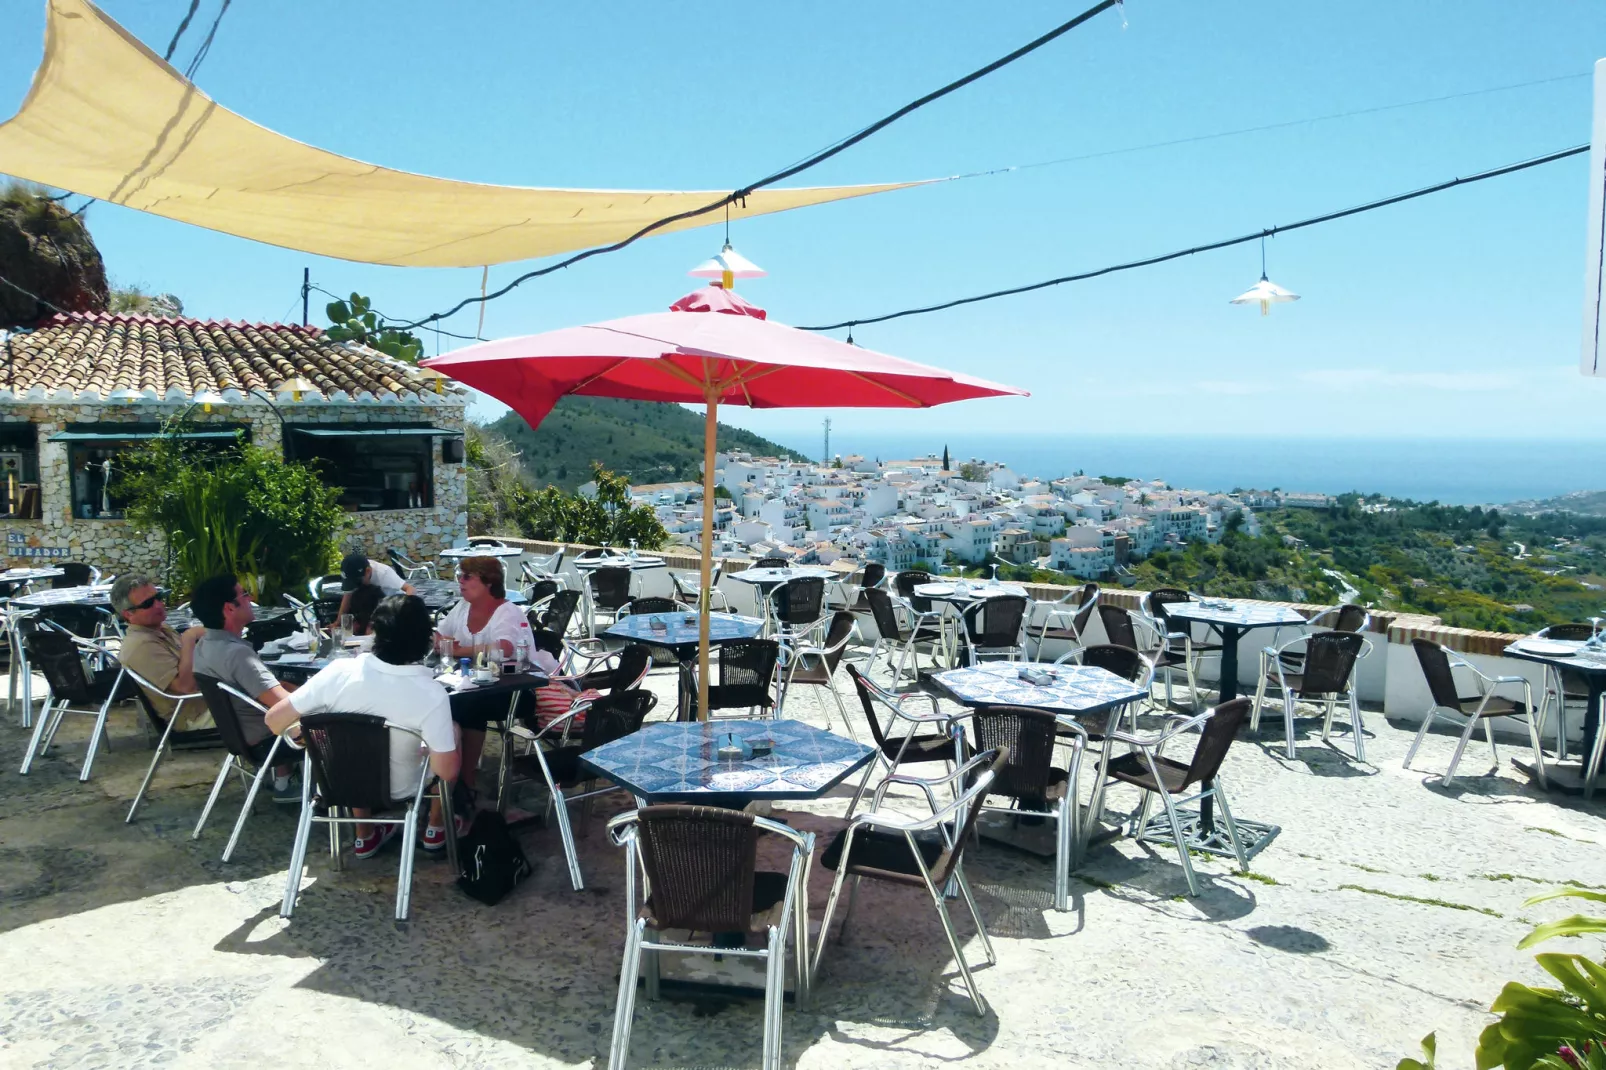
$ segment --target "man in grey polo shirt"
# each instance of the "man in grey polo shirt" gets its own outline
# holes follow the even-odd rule
[[[191,610],[206,630],[194,648],[193,673],[212,677],[256,699],[265,710],[287,697],[291,689],[276,679],[243,636],[244,629],[254,618],[254,605],[234,576],[224,575],[204,580],[191,594]],[[263,711],[232,699],[245,740],[255,760],[264,761],[275,736],[265,724]],[[274,766],[274,802],[298,804],[301,798],[299,789],[291,785],[292,764],[287,762]]]

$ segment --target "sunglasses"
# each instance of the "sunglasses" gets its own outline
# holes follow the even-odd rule
[[[457,578],[461,581],[472,579],[483,580],[477,573],[459,572]]]
[[[164,600],[164,593],[158,590],[155,594],[140,603],[132,604],[129,608],[134,611],[143,611],[149,609],[158,602]]]

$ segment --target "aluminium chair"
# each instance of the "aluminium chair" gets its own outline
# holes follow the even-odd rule
[[[344,581],[343,576],[339,574],[327,574],[322,576],[312,578],[308,583],[309,597],[313,602],[333,594],[338,601]]]
[[[868,589],[864,593],[870,605],[878,636],[865,663],[865,672],[870,671],[879,653],[885,648],[889,667],[892,671],[892,687],[898,687],[907,669],[918,680],[918,650],[924,646],[935,661],[946,640],[944,629],[935,613],[917,617],[907,626],[900,620],[898,604],[890,593],[881,589]]]
[[[1491,723],[1496,717],[1509,717],[1527,726],[1534,758],[1535,775],[1542,789],[1546,784],[1546,774],[1539,736],[1539,718],[1533,703],[1531,683],[1521,675],[1487,676],[1465,659],[1451,653],[1441,645],[1418,637],[1412,643],[1432,697],[1432,702],[1402,765],[1408,769],[1428,730],[1438,718],[1444,717],[1454,723],[1456,717],[1465,718],[1465,724],[1447,770],[1441,781],[1441,786],[1449,787],[1475,726],[1482,722],[1496,771],[1500,765]],[[1472,675],[1476,693],[1469,696],[1462,695],[1455,679],[1454,669],[1462,669]],[[1522,701],[1495,693],[1501,686],[1521,687]],[[1586,799],[1590,794],[1590,782],[1586,781]]]
[[[859,887],[864,878],[927,890],[976,1012],[984,1017],[988,1007],[974,980],[947,909],[945,888],[955,884],[971,915],[989,964],[996,964],[996,956],[962,867],[964,851],[973,838],[974,827],[1005,755],[991,749],[975,756],[948,776],[932,779],[890,774],[878,787],[870,809],[849,817],[848,824],[822,852],[821,863],[836,874],[820,926],[819,938],[811,972],[817,979],[833,916],[845,878],[855,878],[837,941],[844,942],[855,904]],[[931,809],[930,816],[916,817],[882,806],[886,789],[895,783],[922,791]],[[957,797],[939,808],[935,788],[952,784]]]
[[[286,754],[288,746],[281,736],[271,735],[252,743],[248,742],[240,711],[248,711],[247,716],[259,717],[268,712],[256,699],[213,677],[197,673],[195,677],[198,688],[211,714],[220,738],[229,753],[224,758],[202,811],[192,832],[192,840],[198,839],[230,773],[235,771],[246,788],[246,796],[221,857],[223,863],[230,860],[246,821],[254,812],[254,804],[263,781],[276,764],[291,764]]]
[[[340,857],[339,829],[343,825],[400,825],[403,829],[394,918],[398,929],[405,928],[409,914],[415,853],[418,849],[418,814],[434,775],[427,760],[422,761],[417,783],[390,785],[390,752],[392,732],[416,737],[422,754],[425,742],[419,733],[372,714],[328,712],[300,717],[300,741],[289,746],[304,750],[301,810],[279,916],[290,919],[298,898],[313,824],[325,824],[329,830],[332,861],[338,869]],[[431,796],[441,798],[449,862],[453,872],[458,872],[451,790],[437,780]],[[368,810],[371,816],[357,818],[351,814],[354,809]],[[403,808],[401,816],[391,816],[398,805]]]
[[[469,548],[483,548],[504,549],[508,548],[507,544],[500,538],[485,536],[470,537],[467,544]]]
[[[526,617],[536,614],[536,619],[547,610],[550,599],[564,588],[560,580],[554,579],[537,579],[528,583],[524,589],[526,601]]]
[[[701,580],[700,573],[688,573],[666,568],[676,597],[686,605],[701,608]],[[723,565],[716,562],[712,568],[709,594],[711,611],[731,612],[729,603],[723,590],[719,588],[718,584],[723,572]]]
[[[878,562],[868,562],[863,567],[853,599],[849,608],[858,613],[869,613],[869,603],[865,596],[866,590],[883,588],[886,582],[886,567]]]
[[[1548,722],[1551,709],[1555,711],[1556,762],[1564,761],[1567,757],[1568,705],[1575,705],[1586,717],[1590,694],[1586,678],[1579,673],[1547,664],[1545,690],[1541,700],[1541,724]],[[1595,634],[1595,626],[1587,621],[1551,625],[1535,632],[1533,638],[1581,642],[1590,640]]]
[[[223,745],[221,736],[216,727],[178,731],[176,727],[186,703],[205,701],[199,691],[191,693],[176,693],[160,688],[127,666],[120,666],[137,687],[135,694],[149,722],[159,733],[159,740],[149,766],[125,818],[125,825],[133,821],[159,765],[170,750],[192,750],[216,748]],[[152,700],[152,695],[172,701],[175,705],[170,715],[165,716],[158,711]]]
[[[431,565],[419,562],[410,558],[398,549],[393,547],[386,550],[386,555],[391,565],[401,576],[403,580],[409,583],[419,579],[434,579],[434,570]]]
[[[1090,582],[1064,596],[1055,602],[1035,602],[1026,629],[1026,635],[1037,643],[1032,658],[1041,661],[1045,644],[1050,641],[1066,642],[1075,648],[1085,644],[1087,631],[1098,603],[1100,588],[1097,583]],[[1039,610],[1046,610],[1039,619]]]
[[[1276,687],[1283,700],[1287,759],[1295,759],[1294,710],[1299,698],[1325,704],[1322,741],[1328,744],[1337,703],[1341,701],[1348,704],[1357,762],[1366,762],[1364,728],[1354,678],[1358,661],[1371,651],[1371,642],[1353,631],[1328,631],[1300,636],[1281,647],[1266,647],[1262,653],[1263,670],[1249,720],[1251,731],[1258,730],[1261,710],[1270,687]]]
[[[61,570],[63,575],[51,579],[50,584],[53,589],[61,589],[92,585],[100,582],[101,570],[87,564],[72,562],[64,562],[52,566]]]
[[[1199,675],[1199,663],[1206,658],[1221,658],[1223,647],[1220,635],[1209,625],[1197,625],[1186,620],[1175,622],[1171,620],[1168,607],[1175,604],[1191,602],[1194,597],[1181,588],[1156,588],[1141,601],[1142,610],[1157,632],[1164,636],[1165,644],[1174,649],[1180,642],[1189,661],[1189,681],[1196,681]],[[1204,638],[1196,634],[1196,627],[1202,627],[1206,633]],[[1210,636],[1214,636],[1216,641],[1211,641]]]
[[[623,789],[608,781],[601,788],[586,787],[599,779],[580,764],[579,755],[638,731],[658,701],[654,694],[641,688],[608,694],[591,702],[577,701],[568,712],[540,727],[531,716],[524,726],[533,733],[530,752],[513,760],[513,771],[528,780],[540,779],[547,787],[549,812],[555,809],[561,842],[574,892],[583,890],[584,885],[568,808],[600,795]],[[581,712],[585,714],[579,742],[569,742],[569,725]]]
[[[88,781],[99,745],[103,740],[110,749],[107,722],[110,706],[132,695],[121,666],[93,669],[86,665],[86,657],[105,653],[104,648],[81,640],[61,629],[42,624],[23,639],[28,666],[41,672],[50,691],[36,721],[19,772],[24,776],[30,772],[33,762],[47,752],[65,716],[69,713],[94,717],[95,721],[88,740],[79,777],[80,782]]]
[[[751,568],[787,568],[791,567],[791,561],[783,556],[773,555],[763,557],[754,562]]]
[[[583,598],[583,591],[569,589],[559,591],[553,594],[537,620],[531,619],[532,628],[539,626],[553,632],[561,637],[566,635]]]
[[[1151,659],[1133,648],[1108,644],[1091,644],[1067,652],[1055,661],[1054,665],[1075,664],[1102,669],[1133,684],[1142,692],[1142,697],[1126,704],[1121,711],[1121,715],[1102,724],[1078,722],[1086,733],[1085,748],[1098,747],[1101,761],[1105,758],[1102,752],[1110,747],[1106,732],[1113,727],[1118,729],[1123,720],[1128,724],[1130,734],[1138,733],[1138,715],[1144,706],[1154,704],[1151,694],[1155,669]],[[1083,836],[1084,844],[1096,824],[1102,817],[1102,798],[1096,794],[1090,801],[1084,820],[1087,830]]]
[[[720,710],[745,709],[747,718],[773,716],[776,703],[775,687],[780,654],[780,644],[774,639],[749,639],[721,644],[717,651],[718,681],[708,687],[708,715],[711,720],[715,712]],[[694,692],[691,701],[684,704],[689,717],[696,717]]]
[[[658,956],[664,952],[761,959],[765,965],[764,1026],[761,1067],[776,1070],[782,1065],[782,1017],[787,940],[793,939],[798,1004],[806,1003],[811,979],[808,942],[807,880],[815,836],[743,811],[684,805],[656,805],[621,814],[608,823],[610,839],[625,850],[627,928],[609,1058],[609,1070],[624,1070],[627,1060],[639,974],[644,973],[647,999],[659,997]],[[756,870],[757,843],[761,832],[779,837],[792,847],[787,873]],[[744,945],[732,948],[715,939],[712,946],[668,941],[664,932],[679,931],[742,935]],[[763,947],[747,948],[751,935],[762,939]]]
[[[618,614],[619,619],[629,616],[660,614],[683,614],[688,611],[688,607],[670,598],[660,597],[638,597],[621,608]],[[643,644],[648,646],[653,664],[657,666],[678,666],[679,660],[673,651],[666,647],[653,647],[649,644]]]
[[[824,688],[829,691],[851,737],[857,741],[857,734],[835,682],[835,675],[849,643],[858,634],[855,615],[849,610],[838,610],[833,615],[822,646],[800,644],[792,649],[788,664],[784,668],[780,702],[777,708],[777,716],[781,715],[785,700],[794,686],[799,684]],[[830,710],[826,709],[826,728],[832,730]]]
[[[943,762],[950,771],[958,762],[962,754],[961,730],[954,715],[943,712],[935,696],[927,693],[913,692],[900,695],[880,688],[855,666],[849,665],[846,670],[854,684],[872,736],[876,760],[868,764],[846,812],[850,818],[862,798],[876,769],[884,766],[888,776],[896,774],[903,765]],[[921,712],[908,708],[911,703],[925,703],[930,712]],[[885,721],[876,713],[879,705],[886,713]]]
[[[1020,816],[1053,819],[1057,825],[1054,882],[1055,909],[1062,912],[1069,909],[1069,875],[1079,856],[1082,839],[1078,789],[1081,769],[1089,739],[1089,731],[1071,716],[1018,706],[1000,705],[974,708],[969,719],[978,751],[997,750],[1000,759],[994,766],[995,777],[983,800],[982,811],[1012,813],[1018,825]],[[1056,749],[1070,754],[1062,767],[1055,764]],[[996,796],[1010,800],[1006,808],[984,801]]]
[[[586,577],[586,588],[589,604],[587,636],[597,636],[599,616],[604,613],[609,615],[610,623],[617,620],[623,607],[631,601],[632,570],[626,567],[605,567],[592,570]]]
[[[1365,633],[1371,629],[1371,617],[1365,608],[1353,603],[1346,603],[1341,605],[1329,607],[1314,615],[1305,622],[1302,634],[1307,635],[1320,631],[1353,632]],[[1281,636],[1286,626],[1279,626],[1272,630],[1272,638],[1269,647],[1280,648],[1287,647],[1278,657],[1291,672],[1299,672],[1304,651],[1294,643],[1283,644]],[[1264,649],[1261,654],[1261,670],[1262,676],[1271,671]]]
[[[1030,614],[1030,599],[1024,596],[1006,595],[980,600],[964,606],[959,613],[962,628],[959,633],[965,664],[975,665],[985,658],[1001,658],[1012,661],[1020,660],[1025,654],[1024,625]]]
[[[1170,715],[1163,730],[1151,737],[1118,731],[1110,735],[1111,742],[1128,744],[1133,750],[1108,762],[1093,795],[1100,798],[1107,779],[1139,788],[1143,793],[1141,804],[1128,829],[1137,841],[1173,846],[1177,851],[1191,897],[1199,894],[1198,881],[1190,857],[1193,851],[1227,854],[1203,835],[1197,817],[1185,823],[1181,807],[1191,802],[1213,800],[1241,873],[1249,872],[1249,856],[1231,812],[1219,772],[1235,736],[1251,705],[1249,698],[1239,698],[1196,715]],[[1199,734],[1193,754],[1186,763],[1167,756],[1162,751],[1170,741],[1198,730]],[[1151,819],[1148,812],[1155,797],[1162,801],[1165,814]]]
[[[1191,649],[1191,637],[1186,633],[1179,633],[1180,651],[1168,640],[1168,636],[1149,616],[1102,603],[1096,608],[1109,644],[1140,650],[1152,663],[1156,672],[1165,672],[1166,705],[1173,703],[1173,674],[1178,668],[1184,672],[1189,689],[1191,708],[1197,700],[1198,689]]]

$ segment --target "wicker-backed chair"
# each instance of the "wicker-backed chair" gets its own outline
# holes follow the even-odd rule
[[[676,597],[687,605],[701,608],[701,580],[700,573],[688,573],[666,568]],[[709,594],[711,611],[730,612],[730,607],[724,592],[718,586],[724,568],[721,564],[715,563],[712,568]]]
[[[1555,713],[1556,761],[1563,761],[1567,758],[1568,704],[1580,707],[1586,716],[1590,694],[1587,679],[1583,674],[1547,664],[1545,691],[1541,700],[1540,720],[1542,725],[1548,721],[1552,708]],[[1565,641],[1587,641],[1595,635],[1595,626],[1588,622],[1576,622],[1551,625],[1534,633],[1535,638]]]
[[[568,633],[571,623],[583,599],[583,592],[576,590],[560,590],[551,596],[545,608],[539,615],[538,620],[531,620],[532,627],[541,627],[553,632],[561,637]]]
[[[981,600],[965,606],[960,613],[963,628],[961,638],[966,664],[975,665],[985,658],[1002,658],[1016,661],[1024,656],[1024,625],[1030,611],[1030,599],[1024,596],[1005,595]]]
[[[790,660],[792,650],[801,644],[815,644],[828,619],[829,611],[826,600],[826,579],[817,577],[794,579],[778,585],[769,592],[767,603],[767,615],[772,624],[774,636],[781,644],[785,657]]]
[[[953,716],[942,711],[935,696],[919,692],[898,695],[878,687],[855,666],[849,665],[846,670],[853,682],[871,732],[877,760],[868,765],[848,809],[849,817],[857,807],[877,766],[884,766],[888,776],[896,774],[902,765],[941,762],[951,769],[959,759],[962,745],[958,740],[959,729]],[[930,712],[919,712],[908,707],[912,703],[924,703]],[[885,722],[877,712],[877,705],[886,710]]]
[[[309,580],[308,585],[309,596],[311,600],[316,601],[331,595],[338,599],[345,580],[341,574],[327,574]]]
[[[631,601],[632,570],[626,567],[603,567],[592,570],[586,577],[587,590],[589,595],[588,634],[593,636],[597,635],[599,614],[607,613],[611,622],[617,620],[623,607]]]
[[[951,880],[956,885],[970,912],[989,964],[996,963],[996,956],[962,868],[963,856],[1005,754],[989,750],[977,755],[949,775],[932,780],[893,774],[879,785],[871,809],[850,817],[849,823],[822,852],[821,864],[836,873],[823,917],[812,972],[818,974],[833,915],[845,878],[855,878],[837,942],[844,941],[857,896],[858,885],[865,878],[927,890],[978,1015],[986,1015],[986,1003],[974,981],[947,909],[944,890]],[[881,803],[886,790],[893,782],[923,790],[932,811],[930,817],[916,818],[898,810],[883,809]],[[935,787],[954,784],[957,797],[945,806],[937,806]]]
[[[532,718],[525,727],[534,733],[530,752],[513,760],[513,770],[527,780],[540,779],[547,786],[549,811],[556,810],[559,831],[573,889],[580,892],[584,885],[567,807],[620,788],[610,782],[601,787],[577,792],[573,789],[592,783],[596,777],[581,766],[579,755],[637,731],[658,701],[655,695],[643,689],[631,689],[604,696],[589,704],[579,703],[544,726],[537,726]],[[581,713],[585,714],[579,742],[569,742],[569,723]]]
[[[114,703],[132,695],[132,683],[126,679],[120,666],[92,670],[85,665],[86,655],[101,652],[99,648],[53,627],[39,626],[24,636],[23,643],[29,667],[44,676],[50,692],[38,717],[19,771],[23,775],[28,774],[35,759],[47,752],[66,714],[70,713],[95,717],[95,722],[88,741],[79,777],[80,782],[88,781],[99,744],[104,740],[110,748],[106,726],[109,709]]]
[[[628,644],[616,651],[599,651],[591,640],[581,640],[580,644],[568,644],[568,661],[585,663],[584,671],[565,680],[581,690],[592,689],[610,692],[620,692],[638,688],[650,669],[652,661],[650,651],[641,644]]]
[[[431,579],[434,575],[434,570],[431,565],[413,560],[396,548],[392,547],[386,550],[386,555],[390,563],[406,582],[410,583],[419,579]]]
[[[854,612],[865,613],[870,612],[869,602],[865,595],[866,590],[882,588],[886,581],[886,567],[878,562],[867,562],[857,578],[858,582],[854,598],[849,606]]]
[[[117,626],[118,619],[104,607],[84,604],[67,603],[41,607],[37,611],[36,616],[39,621],[47,621],[81,639],[91,641],[107,636],[121,634]]]
[[[1036,602],[1026,628],[1026,635],[1037,643],[1032,658],[1041,661],[1044,645],[1050,641],[1067,642],[1074,647],[1083,645],[1086,641],[1085,636],[1098,602],[1100,586],[1090,581],[1077,591],[1071,592],[1055,602]],[[1039,619],[1039,609],[1046,609]]]
[[[1252,708],[1250,730],[1258,730],[1261,710],[1270,687],[1276,687],[1283,700],[1287,759],[1295,758],[1294,727],[1294,706],[1299,698],[1326,703],[1322,740],[1328,743],[1337,702],[1341,700],[1348,703],[1357,761],[1365,762],[1364,728],[1354,680],[1357,661],[1370,652],[1371,642],[1353,631],[1329,631],[1300,636],[1281,648],[1267,647],[1261,658],[1267,669],[1262,674]],[[1297,648],[1297,662],[1283,658],[1290,648]]]
[[[857,740],[857,734],[835,683],[835,675],[849,643],[857,633],[857,624],[854,614],[847,610],[839,610],[833,615],[822,646],[800,644],[792,649],[790,659],[785,668],[781,703],[776,713],[779,717],[784,702],[794,685],[806,685],[826,688],[831,694],[851,737]],[[828,707],[826,713],[827,730],[833,728]]]
[[[223,745],[221,736],[216,727],[177,731],[176,727],[186,702],[205,702],[200,693],[175,693],[160,688],[133,670],[121,665],[123,670],[136,686],[135,695],[149,723],[158,734],[159,739],[148,769],[125,818],[125,824],[132,822],[158,767],[169,750],[192,750],[216,748]],[[175,703],[171,716],[164,716],[152,702],[151,695],[167,699]]]
[[[547,607],[545,603],[563,589],[561,582],[555,579],[536,579],[527,584],[524,590],[527,606],[526,614],[537,611],[544,612]]]
[[[1139,788],[1145,794],[1132,827],[1138,841],[1172,845],[1178,852],[1191,897],[1200,892],[1189,854],[1195,849],[1221,853],[1199,835],[1196,826],[1184,824],[1179,806],[1211,797],[1218,808],[1240,871],[1249,873],[1249,856],[1237,830],[1219,772],[1241,723],[1249,713],[1250,699],[1240,698],[1193,716],[1169,716],[1166,728],[1152,737],[1116,731],[1110,741],[1129,744],[1134,750],[1105,764],[1106,774],[1095,787],[1095,799],[1100,796],[1105,778]],[[1198,728],[1199,738],[1192,757],[1185,763],[1162,754],[1166,743]],[[1165,809],[1164,817],[1148,818],[1150,805],[1157,795]],[[1178,799],[1196,786],[1199,791]]]
[[[783,556],[773,555],[762,557],[755,562],[750,568],[787,568],[791,567],[791,561]]]
[[[327,712],[300,717],[300,745],[304,750],[302,806],[279,916],[291,919],[300,888],[312,826],[319,823],[329,826],[331,856],[338,869],[340,856],[339,827],[346,824],[401,825],[402,843],[394,916],[397,928],[405,928],[409,912],[414,857],[418,839],[418,815],[433,774],[427,761],[422,763],[417,783],[390,785],[390,749],[392,732],[415,736],[423,750],[423,737],[415,731],[390,723],[379,715],[338,712]],[[458,872],[450,789],[439,785],[434,793],[441,798],[446,829],[446,841],[452,872]],[[360,818],[351,815],[353,810],[364,809],[371,815]],[[384,816],[400,805],[403,809],[401,816]]]
[[[776,1070],[782,1065],[781,1038],[786,945],[789,935],[794,941],[798,1003],[805,1003],[810,984],[806,879],[815,837],[777,822],[740,811],[711,807],[658,804],[617,816],[607,825],[612,842],[625,848],[627,930],[609,1059],[609,1070],[622,1070],[626,1065],[639,975],[644,965],[646,997],[658,998],[658,957],[663,951],[763,959],[766,967],[764,1027],[761,1067]],[[783,838],[793,847],[787,873],[757,871],[757,842],[761,831]],[[709,933],[760,937],[763,947],[727,947],[724,940],[708,945],[667,942],[660,934],[676,930]],[[637,892],[638,873],[645,883],[642,895]]]
[[[683,614],[689,608],[671,598],[659,597],[641,597],[633,600],[622,607],[618,614],[618,618],[647,614]],[[648,647],[654,666],[678,666],[679,660],[672,649],[644,644]]]
[[[1211,626],[1202,625],[1207,637],[1197,636],[1194,623],[1186,621],[1172,622],[1167,606],[1193,601],[1193,597],[1186,591],[1179,588],[1157,588],[1146,596],[1142,604],[1145,613],[1161,634],[1167,647],[1187,657],[1190,689],[1196,691],[1199,662],[1205,658],[1222,656],[1223,644],[1219,641],[1211,641],[1208,636],[1220,637]]]
[[[895,573],[893,584],[895,592],[916,615],[935,614],[937,610],[929,598],[922,598],[914,593],[914,588],[934,581],[931,574],[923,570],[911,569]]]
[[[246,796],[221,858],[225,862],[229,862],[247,818],[254,812],[254,803],[263,781],[276,764],[289,764],[285,753],[288,747],[280,736],[271,735],[255,743],[248,743],[241,717],[242,710],[255,717],[261,717],[267,710],[255,699],[212,677],[197,673],[195,677],[198,688],[211,714],[220,738],[229,753],[225,756],[204,807],[192,832],[192,840],[198,839],[231,771],[236,772],[246,787]]]
[[[935,613],[917,618],[907,627],[899,620],[899,609],[891,594],[883,589],[869,589],[863,592],[869,602],[878,636],[865,663],[865,672],[870,671],[879,653],[885,648],[892,673],[892,685],[896,689],[907,669],[918,680],[918,648],[925,646],[934,659],[938,650],[944,645],[945,635]]]
[[[1539,736],[1539,721],[1532,699],[1531,686],[1525,677],[1518,675],[1491,677],[1483,673],[1465,659],[1450,653],[1446,648],[1429,640],[1418,638],[1411,641],[1434,702],[1423,716],[1422,724],[1402,765],[1408,769],[1430,726],[1440,717],[1467,719],[1441,786],[1450,784],[1475,726],[1482,721],[1496,771],[1500,765],[1490,721],[1497,717],[1509,717],[1527,725],[1532,749],[1535,773],[1541,787],[1546,786],[1546,774]],[[1462,696],[1453,672],[1458,667],[1473,675],[1476,694]],[[1509,685],[1522,688],[1522,701],[1495,694],[1498,688]],[[1592,795],[1592,778],[1586,769],[1585,798]]]
[[[483,548],[504,549],[508,548],[507,544],[500,538],[487,536],[469,537],[468,542],[468,548]]]
[[[1179,651],[1166,641],[1166,636],[1149,617],[1111,605],[1100,603],[1097,610],[1109,644],[1132,648],[1143,652],[1150,660],[1156,672],[1165,672],[1166,704],[1172,704],[1173,671],[1183,669],[1189,688],[1191,705],[1197,693],[1197,683],[1194,673],[1194,662],[1190,655],[1188,639],[1183,635],[1183,648]]]
[[[775,705],[774,685],[780,653],[779,643],[772,639],[750,639],[721,644],[718,650],[718,682],[708,687],[709,717],[719,710],[745,709],[747,717],[772,715]],[[687,716],[695,717],[695,701],[684,704]]]
[[[560,546],[556,551],[547,555],[528,555],[521,563],[520,575],[526,586],[541,580],[555,580],[563,587],[563,582],[560,576],[566,548]]]
[[[51,588],[58,589],[86,586],[99,582],[101,574],[99,569],[84,563],[64,562],[53,566],[62,570],[62,575],[51,579]]]
[[[1311,634],[1318,631],[1363,632],[1370,630],[1371,616],[1365,608],[1353,603],[1346,603],[1341,605],[1328,607],[1307,620],[1304,626],[1304,634]],[[1272,639],[1268,646],[1281,649],[1279,659],[1290,672],[1299,673],[1304,650],[1296,643],[1285,643],[1280,639],[1285,627],[1279,626],[1272,631]],[[1263,649],[1261,656],[1261,676],[1266,676],[1272,670]]]
[[[1069,875],[1079,853],[1081,843],[1078,786],[1089,734],[1073,717],[1023,707],[999,705],[975,708],[969,716],[977,750],[997,750],[1000,760],[994,767],[995,777],[986,797],[1001,797],[1010,800],[1007,808],[983,803],[983,809],[1052,818],[1057,824],[1054,888],[1056,911],[1069,910]],[[1070,752],[1062,768],[1054,763],[1056,748]]]

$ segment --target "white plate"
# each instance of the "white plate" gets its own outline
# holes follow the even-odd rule
[[[1536,640],[1520,642],[1516,644],[1523,652],[1546,657],[1564,657],[1576,655],[1578,651],[1578,646],[1572,644],[1553,641]]]
[[[930,584],[917,587],[914,593],[918,596],[931,597],[949,595],[955,593],[955,587],[939,584]]]

